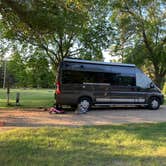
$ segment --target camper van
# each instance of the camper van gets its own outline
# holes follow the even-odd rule
[[[139,69],[133,64],[112,63],[92,61],[73,59],[65,58],[60,64],[58,70],[56,89],[56,102],[57,106],[69,105],[76,108],[78,104],[88,110],[92,106],[142,106],[153,110],[157,110],[164,101],[164,97],[161,92],[159,88],[155,85],[149,77],[148,77]]]

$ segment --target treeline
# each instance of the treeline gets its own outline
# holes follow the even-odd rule
[[[35,52],[34,54],[27,58],[26,59],[23,55],[22,57],[18,52],[14,52],[8,61],[5,61],[1,62],[0,75],[0,87],[3,87],[4,81],[4,76],[5,72],[4,71],[6,67],[5,86],[5,87],[9,85],[10,87],[19,88],[21,87],[26,88],[51,88],[55,87],[55,69],[54,72],[51,65],[49,62],[48,58],[46,58],[43,54],[39,52]]]
[[[112,0],[58,0],[50,1],[46,0],[30,1],[21,1],[17,0],[13,1],[6,0],[1,2],[0,7],[0,56],[4,54],[4,52],[10,52],[14,44],[23,57],[17,69],[14,62],[12,64],[12,58],[8,65],[8,69],[15,78],[15,85],[21,86],[22,85],[27,86],[27,81],[32,86],[50,86],[48,81],[54,73],[52,70],[52,66],[56,67],[65,57],[73,57],[78,56],[84,59],[93,59],[97,60],[102,59],[102,51],[105,49],[109,50],[109,55],[118,57],[118,62],[133,63],[142,69],[154,80],[158,87],[162,89],[166,78],[166,23],[165,18],[166,0],[136,0],[132,1]],[[43,52],[42,57],[35,56],[29,57],[31,51],[30,46],[34,49],[39,49]],[[21,45],[26,45],[22,50]],[[26,48],[27,52],[23,53]],[[41,64],[36,62],[41,61]],[[22,67],[21,72],[20,67]]]

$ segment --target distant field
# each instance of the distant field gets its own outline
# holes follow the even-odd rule
[[[10,94],[10,99],[11,107],[15,106],[15,102],[16,94],[18,91],[20,94],[20,102],[21,106],[20,107],[28,108],[32,108],[43,107],[52,106],[54,102],[54,90],[52,89],[11,89]],[[4,108],[7,107],[6,102],[6,90],[2,89],[0,89],[0,108]]]
[[[0,132],[0,165],[3,166],[165,166],[166,164],[166,123],[161,123],[157,124],[138,124],[102,126],[80,127],[61,127],[27,128],[16,129],[9,131]]]

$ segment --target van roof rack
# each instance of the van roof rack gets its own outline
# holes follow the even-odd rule
[[[73,58],[64,58],[64,60],[62,61],[68,62],[72,62],[83,63],[96,64],[107,65],[111,65],[124,66],[135,67],[136,65],[135,64],[131,64],[117,63],[107,62],[95,61],[85,60]]]

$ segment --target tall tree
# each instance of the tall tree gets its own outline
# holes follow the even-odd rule
[[[2,19],[6,30],[5,37],[11,38],[12,37],[17,40],[27,42],[32,44],[43,49],[48,56],[52,61],[55,66],[65,57],[78,55],[86,50],[94,50],[89,52],[89,54],[101,54],[101,48],[105,46],[108,43],[104,40],[107,40],[108,33],[105,29],[103,32],[104,23],[100,26],[100,18],[98,21],[98,15],[91,14],[97,12],[98,8],[91,7],[96,3],[92,0],[48,0],[29,1],[9,0],[1,0],[0,11],[2,15]],[[96,23],[92,32],[92,30],[94,22]],[[105,6],[107,1],[103,1]],[[88,33],[91,38],[88,38]],[[98,3],[100,1],[95,1]],[[91,35],[95,33],[95,35]]]
[[[10,59],[7,63],[7,73],[10,74],[10,78],[12,76],[14,78],[14,82],[17,87],[26,87],[27,85],[27,79],[28,75],[27,75],[25,63],[21,55],[17,52],[17,51],[13,53]]]
[[[52,66],[49,63],[49,61],[47,57],[45,57],[45,56],[41,50],[36,50],[27,60],[26,69],[28,76],[28,77],[27,81],[29,86],[40,88],[52,88],[54,87],[55,77],[55,70],[53,74]]]
[[[118,30],[119,31],[117,36],[118,41],[116,47],[117,50],[122,50],[123,55],[127,57],[127,59],[131,62],[142,64],[146,64],[152,67],[154,71],[154,79],[158,86],[161,87],[164,81],[164,77],[166,76],[166,31],[165,27],[166,25],[166,14],[165,10],[166,6],[166,2],[162,0],[146,0],[142,1],[138,0],[129,0],[131,1],[123,0],[112,1],[112,8],[113,12],[112,15],[111,20],[114,24],[114,27],[116,27],[115,31]]]
[[[88,12],[90,17],[89,18],[86,29],[84,29],[84,31],[80,38],[81,43],[83,46],[82,48],[80,57],[84,59],[92,60],[103,60],[103,56],[102,53],[103,49],[107,49],[112,42],[112,29],[111,24],[109,20],[110,11],[111,7],[110,1],[106,0],[95,0],[91,2],[91,5]]]
[[[3,83],[3,73],[2,75],[3,71],[1,63],[0,65],[0,89],[2,87]]]

